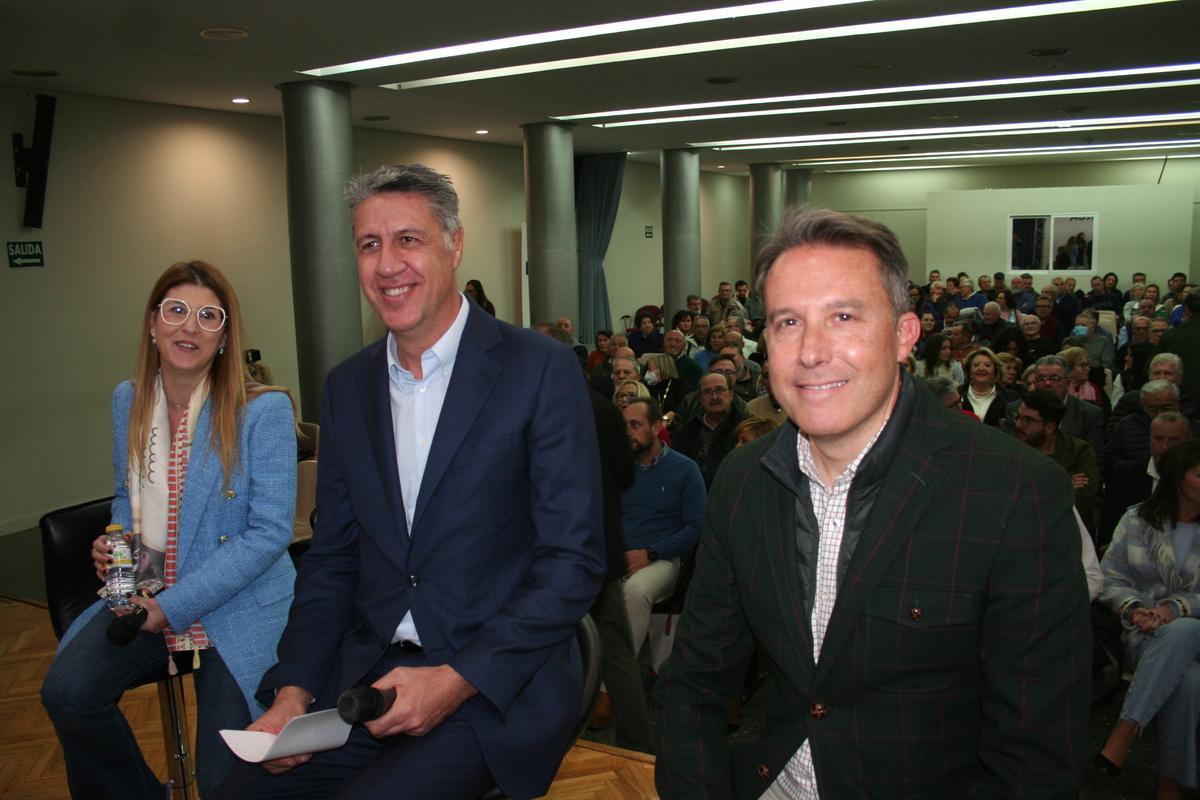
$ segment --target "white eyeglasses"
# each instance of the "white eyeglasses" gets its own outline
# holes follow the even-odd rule
[[[173,298],[165,298],[157,307],[161,320],[166,324],[173,326],[179,326],[185,323],[194,311],[186,301]],[[226,323],[227,317],[226,311],[218,306],[205,305],[195,310],[197,323],[201,329],[210,332],[216,332],[222,330]]]

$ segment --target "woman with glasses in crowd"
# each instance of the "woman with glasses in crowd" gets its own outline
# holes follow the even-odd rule
[[[295,418],[290,400],[282,388],[245,383],[241,361],[243,328],[237,298],[225,277],[214,266],[197,261],[174,264],[157,280],[142,315],[135,378],[116,387],[112,405],[115,494],[111,518],[139,543],[139,585],[146,594],[131,600],[146,616],[132,642],[112,644],[105,635],[114,616],[101,599],[77,618],[65,634],[42,687],[42,699],[61,741],[72,797],[162,800],[167,790],[147,764],[117,703],[125,689],[142,679],[191,662],[198,702],[196,761],[199,792],[208,797],[233,767],[235,758],[219,737],[219,729],[241,730],[266,710],[253,697],[264,672],[271,666],[292,599],[295,572],[288,554],[295,503]],[[91,553],[97,575],[103,581],[112,557],[103,535],[93,542]],[[158,583],[140,583],[153,574]]]
[[[1159,746],[1157,797],[1161,800],[1181,798],[1181,787],[1198,787],[1197,750],[1200,725],[1200,615],[1200,441],[1191,439],[1168,450],[1159,463],[1160,481],[1148,500],[1124,513],[1101,563],[1105,583],[1099,601],[1109,606],[1121,619],[1126,657],[1135,670],[1116,725],[1095,761],[1112,776],[1119,773],[1137,737],[1152,721],[1156,721]]]

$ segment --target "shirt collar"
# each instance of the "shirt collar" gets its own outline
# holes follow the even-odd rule
[[[442,336],[428,349],[422,353],[421,360],[423,380],[428,378],[439,369],[449,372],[453,367],[465,327],[469,311],[469,304],[463,295],[459,292],[460,304],[455,320]],[[394,383],[417,383],[411,372],[401,365],[398,358],[396,338],[389,330],[386,349],[388,374]]]
[[[639,461],[635,461],[640,469],[644,471],[648,471],[654,468],[663,458],[666,454],[669,447],[665,444],[661,444],[659,452],[648,465],[642,465]]]

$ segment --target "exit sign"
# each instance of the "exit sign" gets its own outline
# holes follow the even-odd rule
[[[45,267],[43,247],[43,241],[25,241],[23,242],[7,242],[7,248],[8,260],[10,268]]]

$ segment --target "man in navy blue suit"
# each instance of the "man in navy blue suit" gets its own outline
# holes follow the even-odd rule
[[[497,321],[458,293],[454,278],[464,246],[456,193],[447,177],[421,165],[387,166],[353,180],[348,188],[361,290],[390,333],[330,371],[323,397],[316,525],[311,548],[302,561],[296,596],[275,665],[260,682],[259,697],[270,708],[250,729],[277,731],[298,714],[333,706],[340,691],[359,684],[396,688],[396,701],[382,717],[354,730],[344,748],[269,762],[264,769],[243,765],[221,789],[222,797],[476,797],[494,783],[513,798],[544,794],[565,752],[580,709],[582,666],[573,631],[600,588],[604,568],[597,441],[591,405],[573,352],[550,339]]]

